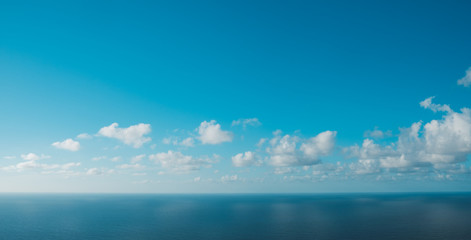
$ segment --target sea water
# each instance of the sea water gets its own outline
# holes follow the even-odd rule
[[[302,195],[244,195],[238,194],[216,195],[153,195],[83,194],[0,194],[0,239],[164,239],[298,239],[357,239],[361,240],[396,239],[471,239],[471,194],[465,193],[435,194],[324,194]]]

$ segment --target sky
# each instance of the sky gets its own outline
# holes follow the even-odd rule
[[[187,193],[282,193],[471,191],[471,37],[468,1],[99,1],[0,1],[0,192]]]

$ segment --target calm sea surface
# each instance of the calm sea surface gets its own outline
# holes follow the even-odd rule
[[[0,239],[193,239],[358,239],[362,240],[375,239],[471,239],[471,194],[367,194],[283,195],[90,195],[60,195],[0,194]]]

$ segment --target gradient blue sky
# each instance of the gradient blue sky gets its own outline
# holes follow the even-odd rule
[[[167,2],[121,1],[99,2],[93,1],[0,1],[0,192],[277,192],[470,191],[471,119],[467,108],[471,108],[471,60],[470,3],[466,1],[174,1]],[[118,122],[119,128],[99,130]],[[241,122],[251,119],[245,128]],[[77,137],[85,132],[88,137]]]

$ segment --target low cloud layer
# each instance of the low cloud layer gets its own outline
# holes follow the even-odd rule
[[[149,155],[149,159],[162,168],[171,172],[180,173],[186,173],[200,170],[201,167],[211,167],[211,164],[217,162],[217,156],[210,158],[194,158],[193,156],[185,155],[180,152],[177,152],[169,150],[168,152],[163,152],[155,154]]]

